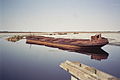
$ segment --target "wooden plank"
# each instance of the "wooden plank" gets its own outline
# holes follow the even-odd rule
[[[111,75],[101,71],[92,67],[82,64],[77,62],[78,63],[68,61],[64,61],[66,62],[60,64],[60,67],[67,71],[72,75],[79,79],[84,80],[119,80],[119,79]]]

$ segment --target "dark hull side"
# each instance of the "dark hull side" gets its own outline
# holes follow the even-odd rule
[[[107,44],[101,44],[99,45],[90,45],[80,46],[78,47],[87,48],[100,48],[104,46],[105,45]]]

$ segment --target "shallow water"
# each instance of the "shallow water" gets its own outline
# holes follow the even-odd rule
[[[120,61],[119,63],[120,55],[120,47],[118,46],[107,45],[102,48],[105,52],[104,51],[105,55],[96,55],[95,53],[94,57],[90,52],[90,54],[82,53],[78,51],[79,52],[70,52],[65,50],[61,50],[57,48],[53,48],[44,46],[42,45],[26,44],[26,42],[25,40],[21,40],[17,42],[9,42],[4,39],[4,37],[2,38],[0,38],[0,68],[1,80],[70,80],[70,74],[65,71],[59,67],[59,64],[65,61],[66,60],[81,62],[82,63],[91,66],[108,73],[113,75],[117,77],[120,77],[120,69],[119,71],[120,65]]]

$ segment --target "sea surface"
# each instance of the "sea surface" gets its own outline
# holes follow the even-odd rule
[[[109,44],[104,46],[100,52],[98,51],[94,51],[84,52],[80,51],[76,52],[72,52],[65,50],[63,50],[56,48],[49,47],[42,45],[26,44],[26,40],[24,39],[17,42],[10,42],[4,39],[7,37],[10,37],[6,35],[1,35],[0,38],[0,80],[70,80],[70,74],[64,70],[59,67],[60,63],[61,63],[67,60],[72,61],[80,62],[89,66],[94,67],[100,70],[120,78],[120,46],[110,45]]]

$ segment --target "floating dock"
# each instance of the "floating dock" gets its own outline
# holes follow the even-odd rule
[[[82,64],[78,62],[74,62],[66,61],[65,62],[60,64],[60,67],[65,70],[69,72],[71,75],[71,80],[119,80],[119,79],[111,75],[101,71],[95,68]]]

